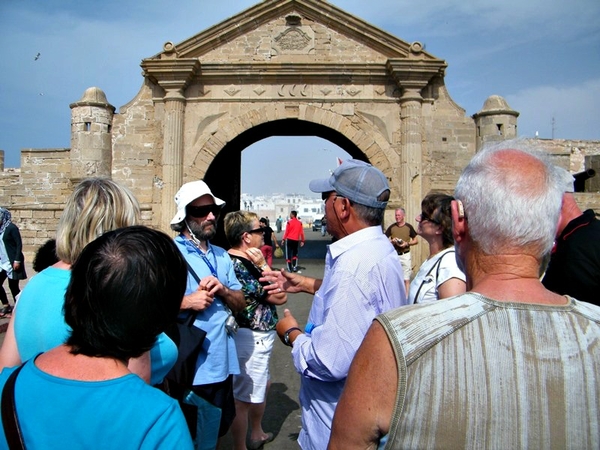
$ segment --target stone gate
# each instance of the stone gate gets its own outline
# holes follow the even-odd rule
[[[142,204],[144,223],[169,231],[168,223],[175,210],[173,197],[183,182],[204,178],[217,196],[227,200],[227,210],[239,210],[241,177],[241,152],[252,143],[270,136],[318,136],[337,144],[352,156],[369,162],[382,170],[390,182],[392,194],[386,222],[393,220],[393,208],[405,205],[409,219],[418,214],[422,197],[431,190],[451,192],[462,168],[482,143],[517,136],[517,114],[498,96],[489,97],[482,110],[471,118],[450,97],[443,82],[447,63],[426,52],[420,42],[407,43],[321,0],[267,0],[178,44],[167,42],[161,52],[142,61],[144,82],[138,94],[117,112],[99,88],[89,88],[80,100],[72,104],[71,149],[22,150],[21,171],[4,171],[0,180],[1,200],[13,213],[25,239],[25,251],[31,251],[53,234],[66,197],[80,179],[91,176],[109,176],[131,188]]]

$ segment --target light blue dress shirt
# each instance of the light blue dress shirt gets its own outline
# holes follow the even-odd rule
[[[303,450],[327,448],[333,416],[348,373],[351,362],[375,316],[391,309],[407,304],[404,285],[403,271],[395,250],[383,233],[381,227],[376,226],[361,230],[343,238],[328,246],[323,283],[315,295],[309,315],[306,334],[300,335],[295,339],[292,351],[295,368],[301,375],[300,401],[302,408],[302,429],[298,441]]]

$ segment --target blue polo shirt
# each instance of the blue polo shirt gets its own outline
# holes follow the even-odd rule
[[[194,325],[203,330],[207,333],[200,355],[196,364],[196,374],[194,380],[194,385],[202,385],[220,382],[224,381],[230,374],[240,374],[239,366],[234,339],[227,332],[224,325],[229,314],[229,310],[221,299],[216,296],[214,301],[209,308],[198,313]],[[205,255],[207,262],[202,257],[198,248],[181,234],[175,238],[175,242],[182,254],[201,280],[215,272],[220,282],[231,290],[241,290],[242,287],[235,274],[232,261],[228,253],[222,248],[208,244],[208,251]],[[197,290],[198,283],[192,275],[188,274],[186,296]]]

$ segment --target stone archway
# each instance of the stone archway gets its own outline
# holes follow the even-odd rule
[[[393,191],[389,209],[404,205],[410,217],[417,214],[422,196],[431,189],[451,191],[460,171],[475,150],[475,123],[450,97],[444,86],[445,62],[424,51],[419,43],[409,44],[321,0],[265,0],[235,16],[176,45],[166,42],[162,52],[142,61],[144,83],[135,98],[115,112],[100,89],[95,88],[72,106],[71,149],[33,150],[24,153],[21,173],[2,178],[5,202],[20,217],[29,251],[54,232],[63,203],[80,177],[104,174],[129,187],[141,203],[144,223],[169,231],[169,222],[175,212],[174,195],[184,182],[207,177],[232,205],[239,204],[240,152],[259,136],[283,135],[316,135],[336,143],[353,156],[368,161],[386,173]],[[226,166],[232,183],[223,184],[221,173]]]
[[[407,43],[322,0],[263,0],[250,8],[178,44],[167,42],[160,53],[142,60],[143,86],[131,101],[116,111],[99,88],[89,88],[80,100],[71,104],[71,148],[22,150],[20,171],[1,171],[0,198],[19,224],[27,256],[54,234],[66,199],[79,179],[90,176],[107,175],[130,188],[141,203],[143,223],[169,231],[169,222],[175,211],[174,195],[183,182],[208,177],[223,197],[239,204],[240,152],[258,136],[311,134],[333,141],[354,157],[367,160],[385,172],[393,189],[386,222],[392,220],[394,207],[404,206],[409,218],[417,216],[423,196],[432,191],[452,192],[459,174],[481,143],[498,139],[498,126],[503,127],[502,138],[515,137],[517,113],[508,108],[503,99],[492,96],[477,115],[468,118],[462,108],[453,101],[444,84],[446,62],[424,51],[420,42]],[[546,144],[550,153],[580,171],[585,169],[582,155],[597,155],[597,144],[581,141]],[[223,183],[221,173],[226,166],[234,183]],[[589,208],[596,204],[586,199]]]
[[[422,155],[427,149],[428,134],[436,124],[436,114],[444,110],[443,120],[459,132],[474,129],[462,112],[448,97],[442,84],[446,63],[425,52],[419,43],[408,44],[350,15],[328,3],[316,0],[266,0],[240,14],[177,45],[166,43],[162,53],[142,61],[146,82],[143,88],[151,91],[151,110],[161,127],[159,140],[162,144],[162,171],[154,175],[160,178],[162,207],[154,209],[155,217],[163,228],[168,225],[168,216],[162,212],[171,207],[176,190],[183,182],[208,176],[208,169],[224,149],[236,146],[253,133],[252,129],[262,130],[275,121],[290,121],[286,128],[290,134],[306,134],[312,125],[319,125],[312,134],[322,133],[344,141],[350,149],[357,148],[366,160],[380,168],[388,177],[392,186],[392,206],[404,204],[410,212],[418,209],[423,190],[429,188],[430,180],[424,178]],[[454,153],[465,149],[453,139],[447,146]],[[239,182],[235,183],[225,197],[239,195]],[[295,120],[300,126],[291,127]]]
[[[203,177],[216,195],[226,201],[224,213],[240,209],[241,161],[241,155],[244,149],[256,142],[272,136],[316,136],[328,140],[342,148],[354,158],[369,161],[367,155],[345,136],[338,131],[324,125],[297,119],[280,119],[271,121],[266,121],[243,132],[232,139],[216,154],[209,167],[204,168],[201,161],[192,164],[191,178],[196,179],[204,173]],[[218,227],[219,232],[214,242],[218,245],[225,245],[223,227]],[[199,150],[196,159],[200,159],[203,152]],[[274,166],[280,171],[281,166]],[[290,172],[293,176],[293,167]],[[286,150],[281,150],[282,154]]]

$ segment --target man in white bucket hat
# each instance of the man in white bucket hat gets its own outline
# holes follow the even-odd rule
[[[185,401],[198,406],[196,449],[215,448],[219,438],[227,432],[235,416],[235,408],[232,386],[232,376],[240,372],[234,340],[235,324],[232,314],[244,308],[245,302],[240,284],[235,275],[230,257],[224,249],[210,244],[210,240],[215,236],[218,216],[225,202],[213,195],[206,183],[200,180],[184,184],[175,196],[177,211],[171,222],[171,228],[180,233],[174,240],[188,264],[188,282],[181,309],[197,313],[194,325],[208,333],[198,358],[193,386]]]

